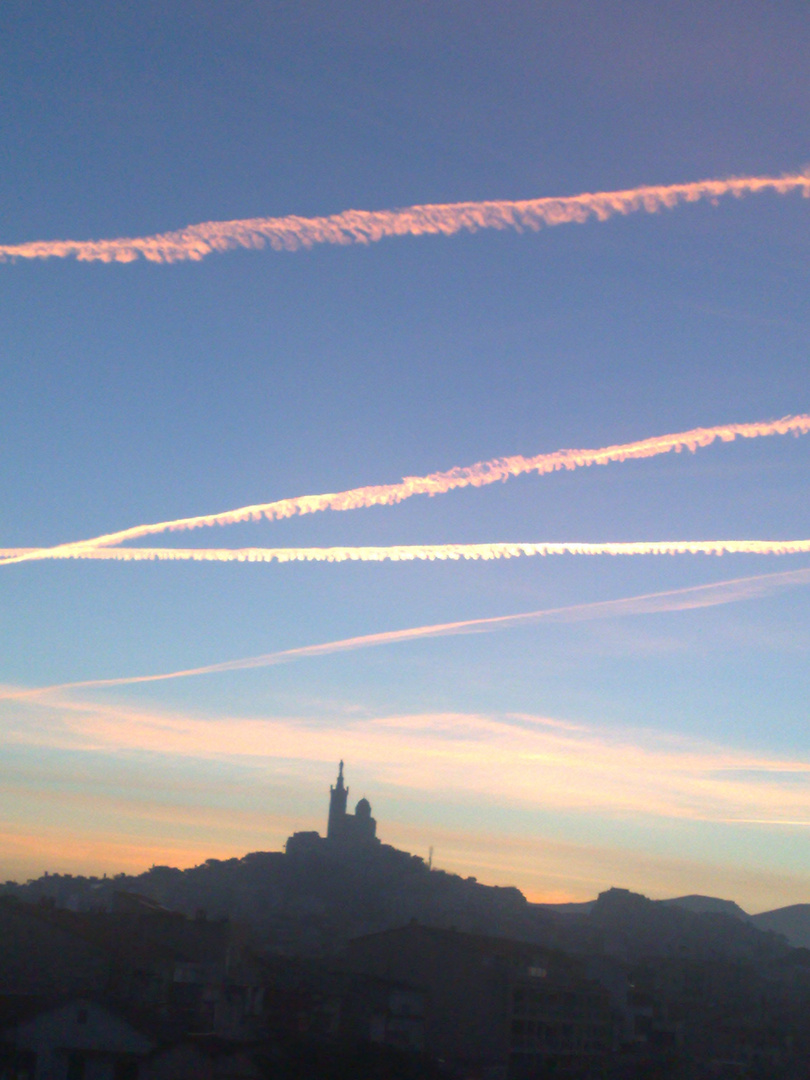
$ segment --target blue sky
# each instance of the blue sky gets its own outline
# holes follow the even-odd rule
[[[485,231],[298,252],[238,251],[174,265],[18,261],[0,264],[0,499],[3,546],[46,546],[148,522],[417,475],[495,457],[619,443],[668,432],[809,411],[808,202],[766,194],[527,233]],[[0,701],[0,877],[24,877],[49,869],[113,871],[277,847],[294,828],[323,827],[326,788],[342,755],[352,789],[371,798],[383,838],[423,853],[433,843],[439,864],[542,896],[585,898],[614,883],[661,896],[694,891],[731,895],[752,909],[808,899],[808,619],[804,589],[706,609],[417,641],[300,661],[279,667],[105,691],[73,691],[45,702]],[[0,242],[149,235],[202,221],[484,199],[517,199],[800,170],[809,161],[806,4],[705,3],[363,4],[36,4],[8,2],[2,8]],[[44,562],[3,567],[0,577],[0,682],[13,688],[162,672],[401,628],[594,602],[803,567],[806,556],[529,558],[500,563],[285,565]],[[425,498],[390,507],[181,534],[166,544],[214,546],[808,537],[808,438],[756,440]]]

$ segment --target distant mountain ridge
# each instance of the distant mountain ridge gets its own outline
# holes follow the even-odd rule
[[[779,934],[785,937],[793,947],[810,948],[810,903],[801,903],[752,915],[747,913],[733,901],[698,895],[690,895],[661,902],[695,912],[721,912],[746,921],[760,930]]]
[[[699,894],[692,894],[656,902],[665,906],[681,909],[697,914],[723,914],[750,924],[759,930],[783,935],[791,946],[798,948],[810,948],[810,903],[802,903],[751,915],[733,901]],[[565,915],[591,915],[597,900],[575,903],[545,904],[538,906]]]
[[[810,949],[810,904],[802,903],[771,911],[761,913],[750,917],[752,922],[758,929],[782,934],[794,947],[801,947]]]
[[[660,901],[666,905],[678,907],[697,913],[723,913],[747,921],[752,918],[736,902],[698,894],[691,894],[686,896]]]

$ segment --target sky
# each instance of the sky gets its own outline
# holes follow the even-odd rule
[[[452,3],[62,2],[8,0],[0,9],[0,251],[0,547],[7,552],[80,542],[141,525],[398,481],[507,457],[620,445],[693,430],[810,413],[809,203],[800,189],[708,198],[546,227],[488,228],[278,250],[240,247],[170,262],[28,257],[19,244],[152,237],[201,223],[561,197],[745,177],[800,177],[810,161],[810,16],[804,1]],[[293,830],[325,829],[328,789],[344,757],[351,799],[369,797],[382,839],[489,884],[516,884],[531,900],[586,900],[614,884],[657,898],[697,892],[734,899],[751,912],[810,900],[809,553],[547,554],[498,559],[313,562],[125,561],[108,558],[30,558],[0,564],[0,881],[54,872],[112,874],[280,849]],[[355,548],[431,545],[807,540],[810,434],[768,435],[510,479],[382,505],[159,533],[117,548]],[[141,683],[128,679],[193,670],[199,673]]]

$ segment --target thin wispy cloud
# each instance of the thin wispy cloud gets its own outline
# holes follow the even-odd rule
[[[21,700],[49,695],[67,690],[114,687],[267,667],[359,649],[398,644],[420,639],[505,630],[541,622],[566,623],[690,610],[761,598],[788,589],[810,584],[810,568],[753,576],[635,596],[515,614],[436,624],[359,636],[165,673],[73,682],[38,688],[0,687],[0,700]]]
[[[323,719],[222,717],[218,719],[63,697],[5,704],[7,740],[104,752],[135,752],[158,756],[282,763],[308,777],[316,763],[325,767],[346,756],[357,770],[375,777],[378,783],[436,799],[488,799],[495,790],[509,805],[530,809],[688,820],[743,825],[755,820],[789,824],[810,819],[810,762],[804,758],[761,754],[643,730],[604,731],[594,724],[568,723],[542,716],[451,712]]]
[[[788,540],[731,540],[687,540],[612,542],[504,542],[465,544],[358,546],[275,548],[116,548],[71,547],[49,557],[60,559],[97,559],[127,562],[150,561],[184,561],[230,563],[351,562],[392,562],[477,560],[488,561],[530,556],[577,555],[604,556],[681,555],[720,555],[725,554],[782,555],[810,553],[810,539]]]
[[[744,850],[748,832],[788,828],[810,819],[810,762],[798,756],[762,754],[644,730],[605,731],[598,725],[529,714],[432,713],[311,719],[188,716],[181,713],[63,696],[59,699],[0,705],[3,743],[86,752],[90,761],[114,759],[147,770],[155,797],[146,799],[138,784],[115,795],[107,773],[92,791],[62,790],[75,781],[73,769],[42,800],[35,774],[30,776],[32,800],[0,824],[6,872],[25,877],[36,867],[71,872],[142,870],[155,863],[182,866],[268,848],[268,836],[277,847],[296,828],[322,828],[321,799],[339,756],[349,757],[354,775],[372,783],[384,841],[419,852],[434,844],[439,867],[519,885],[532,899],[587,899],[615,883],[663,896],[694,890],[746,899],[750,909],[772,907],[806,893],[808,875],[773,864],[754,871],[736,864],[728,840]],[[228,762],[227,790],[212,782],[219,810],[186,795],[179,801],[175,789],[178,758]],[[679,857],[626,843],[627,827],[633,820],[646,831],[687,824],[710,842]],[[271,806],[264,815],[252,808],[267,796],[268,778],[282,776],[308,793],[309,810],[294,818]],[[467,827],[458,827],[458,810],[474,806],[477,814]],[[523,835],[526,812],[538,815],[531,836]],[[237,776],[244,798],[233,801],[230,785]],[[487,819],[489,807],[497,808],[497,818]]]
[[[797,436],[810,433],[810,414],[798,414],[775,420],[697,428],[594,449],[565,449],[529,457],[519,455],[494,459],[423,476],[407,477],[395,484],[365,486],[340,492],[301,496],[246,506],[229,511],[140,525],[85,540],[44,548],[0,548],[0,565],[48,558],[75,557],[74,552],[111,546],[161,533],[268,519],[272,521],[327,510],[343,511],[397,504],[415,495],[435,496],[466,487],[482,487],[528,473],[544,475],[559,471],[653,457],[672,452],[689,451],[693,453],[714,443],[790,434]]]
[[[261,248],[267,245],[278,251],[294,251],[322,244],[369,244],[389,237],[439,235],[447,236],[486,229],[538,230],[548,226],[606,220],[615,216],[639,212],[654,213],[683,204],[707,200],[714,203],[724,196],[740,197],[763,192],[810,195],[810,174],[800,173],[777,177],[761,176],[706,180],[684,184],[643,186],[631,189],[527,200],[506,200],[417,205],[402,209],[373,211],[353,210],[322,217],[285,216],[207,222],[152,236],[83,241],[46,240],[0,245],[0,260],[64,258],[73,257],[79,260],[127,263],[142,258],[155,263],[198,261],[210,254],[238,248]]]

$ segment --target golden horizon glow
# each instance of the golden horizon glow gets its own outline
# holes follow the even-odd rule
[[[310,812],[296,819],[267,810],[266,828],[254,806],[270,775],[311,793],[316,775],[330,776],[339,756],[350,760],[353,776],[373,785],[373,801],[385,826],[383,840],[420,852],[436,844],[437,865],[501,884],[515,884],[535,898],[564,886],[586,900],[613,883],[656,896],[701,889],[763,905],[806,893],[810,878],[775,867],[748,872],[725,852],[724,831],[795,829],[795,822],[810,820],[810,759],[757,753],[642,729],[606,732],[593,724],[530,714],[426,713],[326,719],[225,717],[220,719],[142,707],[67,698],[4,708],[5,744],[127,756],[130,771],[139,760],[148,771],[146,796],[117,797],[106,773],[99,792],[55,789],[33,804],[25,820],[0,826],[0,833],[19,835],[8,855],[20,861],[54,856],[50,870],[67,864],[54,839],[59,830],[76,837],[69,862],[76,869],[106,862],[105,869],[144,869],[155,860],[194,865],[206,859],[271,848],[297,828],[320,827]],[[667,829],[676,822],[714,831],[716,853],[684,858],[636,848],[618,839],[633,822],[645,829]],[[242,776],[236,808],[228,805],[235,782],[230,773],[221,793],[216,785],[199,809],[202,792],[191,789],[178,800],[170,782],[155,784],[163,761],[173,777],[175,758],[225,761]],[[461,810],[492,806],[507,815],[500,830],[452,826]],[[598,819],[600,841],[586,844],[566,834],[566,820],[585,822]],[[508,815],[539,814],[533,838],[515,834]],[[245,803],[247,787],[257,792]],[[428,804],[430,820],[420,821]],[[33,837],[27,849],[21,834]]]

